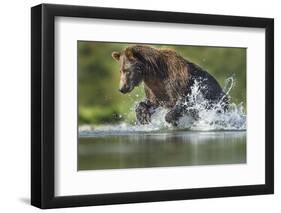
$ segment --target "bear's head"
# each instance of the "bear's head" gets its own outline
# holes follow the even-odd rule
[[[139,58],[137,57],[137,53],[135,49],[133,47],[129,47],[119,52],[112,52],[112,56],[120,65],[120,81],[119,90],[120,92],[125,94],[130,92],[143,81],[143,70],[144,69],[143,64]]]

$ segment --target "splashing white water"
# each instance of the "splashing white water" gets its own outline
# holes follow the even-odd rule
[[[100,134],[126,134],[134,132],[151,132],[164,130],[171,129],[185,129],[202,131],[223,130],[246,130],[246,114],[242,103],[238,104],[232,103],[229,104],[229,108],[226,112],[223,108],[224,107],[222,101],[215,105],[216,106],[208,107],[209,103],[203,96],[200,89],[200,83],[196,82],[191,89],[191,93],[189,96],[189,102],[184,104],[188,104],[189,108],[198,112],[198,119],[195,120],[193,117],[187,115],[180,118],[179,122],[177,127],[173,127],[165,121],[165,116],[168,110],[163,108],[157,108],[155,112],[151,118],[151,123],[146,125],[134,124],[134,125],[123,123],[115,125],[106,125],[94,127],[89,126],[85,126],[79,127],[79,134],[85,136],[86,136],[94,132]],[[230,77],[225,80],[224,90],[226,95],[229,95],[229,93],[233,87],[234,83],[234,78]],[[134,110],[133,106],[130,110]]]
[[[229,104],[229,109],[225,111],[224,108],[224,104],[222,101],[223,97],[215,106],[209,107],[209,103],[203,96],[200,89],[200,83],[196,82],[193,87],[192,91],[189,97],[189,102],[188,104],[192,107],[188,107],[191,109],[198,112],[198,119],[194,120],[191,116],[184,116],[180,119],[178,127],[183,128],[188,128],[192,130],[246,130],[246,114],[242,103],[238,104],[232,103]],[[235,81],[233,77],[226,78],[224,89],[226,95],[229,95],[229,93],[233,87]]]

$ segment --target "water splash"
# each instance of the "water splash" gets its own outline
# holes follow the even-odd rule
[[[184,129],[200,131],[229,130],[246,130],[246,114],[242,103],[236,104],[230,102],[228,111],[224,111],[224,105],[222,101],[223,97],[216,105],[209,106],[209,102],[204,98],[200,88],[201,87],[200,82],[195,82],[194,86],[191,88],[191,92],[188,103],[184,103],[184,105],[188,105],[190,109],[198,112],[198,119],[194,119],[193,117],[186,115],[181,118],[180,119],[177,127],[173,127],[165,121],[165,116],[168,110],[163,108],[157,108],[151,119],[151,123],[146,125],[122,123],[115,125],[106,125],[94,127],[88,126],[83,126],[79,127],[79,134],[82,136],[89,136],[94,132],[99,135],[118,134],[126,134],[140,132],[152,132],[172,130],[180,130]],[[225,79],[224,91],[231,101],[229,94],[235,83],[234,76]],[[134,111],[135,107],[134,105],[130,110]]]
[[[222,101],[224,97],[220,100],[217,104],[210,107],[209,103],[203,96],[200,89],[200,82],[195,82],[194,86],[192,87],[192,91],[189,97],[189,103],[185,103],[192,107],[190,109],[198,112],[198,119],[194,119],[189,116],[184,116],[180,119],[178,127],[183,128],[188,128],[192,130],[202,130],[206,131],[211,130],[246,130],[246,114],[242,103],[236,104],[230,102],[228,110],[224,110],[225,105]],[[229,94],[235,83],[234,76],[225,79],[224,91],[231,101]]]

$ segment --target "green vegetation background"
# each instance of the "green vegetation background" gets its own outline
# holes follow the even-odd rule
[[[119,83],[119,66],[117,62],[112,59],[111,54],[114,51],[119,51],[132,44],[118,43],[112,43],[85,41],[78,41],[78,96],[79,118],[79,125],[89,124],[96,125],[125,121],[131,123],[135,122],[134,107],[135,103],[144,98],[143,88],[142,85],[129,94],[123,95],[118,91]],[[246,103],[246,48],[223,48],[215,47],[193,46],[159,45],[149,45],[158,48],[170,48],[175,50],[182,56],[199,65],[213,75],[219,82],[222,87],[224,87],[225,81],[229,76],[235,76],[235,84],[230,93],[232,102],[238,103],[243,102],[244,107]]]

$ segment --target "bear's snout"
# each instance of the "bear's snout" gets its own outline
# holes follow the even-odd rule
[[[124,94],[130,92],[132,90],[130,86],[125,85],[119,88],[119,90],[120,92]]]
[[[125,92],[126,94],[126,91],[124,87],[120,88],[119,87],[119,91],[124,94]]]

